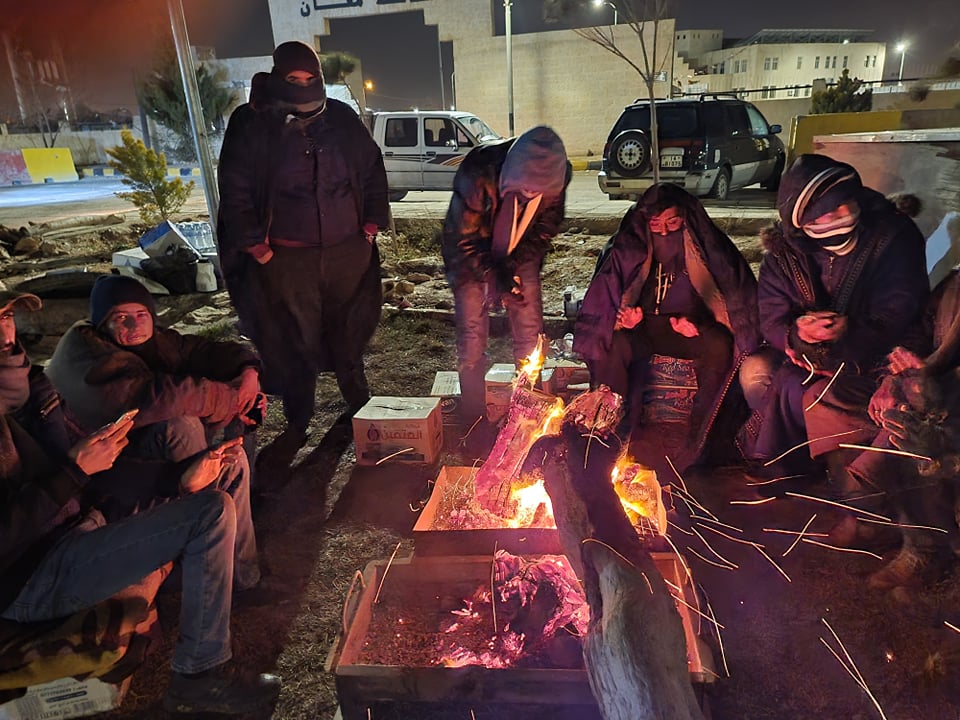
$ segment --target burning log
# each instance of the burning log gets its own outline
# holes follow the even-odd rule
[[[597,442],[586,452],[591,436],[609,436],[612,424],[604,421],[599,427],[595,420],[618,414],[608,390],[591,393],[564,415],[559,436],[542,438],[530,451],[528,465],[543,458],[542,470],[564,551],[584,585],[591,618],[583,652],[591,687],[605,720],[637,720],[660,718],[687,720],[703,717],[690,684],[683,627],[673,597],[629,520],[609,478],[620,449]]]

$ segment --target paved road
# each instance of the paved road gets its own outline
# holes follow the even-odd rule
[[[14,227],[85,215],[99,215],[113,213],[128,213],[135,218],[133,205],[116,198],[113,194],[126,188],[116,178],[87,178],[76,182],[0,188],[0,225]],[[567,217],[572,218],[606,218],[622,216],[631,203],[624,200],[611,201],[598,189],[595,171],[582,171],[574,174],[567,196]],[[755,186],[735,192],[723,204],[713,200],[703,201],[711,215],[750,217],[771,217],[773,212],[774,195]],[[411,192],[402,200],[391,204],[396,218],[435,218],[443,216],[449,202],[450,192]],[[203,193],[196,189],[183,211],[199,218],[208,215]]]

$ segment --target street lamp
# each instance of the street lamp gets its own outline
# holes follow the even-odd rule
[[[512,0],[503,0],[505,15],[506,62],[507,68],[508,121],[509,131],[509,136],[513,137],[515,133],[514,116],[513,68],[512,53]]]
[[[593,5],[598,8],[605,5],[613,9],[613,23],[615,26],[618,22],[618,10],[617,6],[613,3],[606,0],[593,0]]]
[[[374,87],[374,84],[372,80],[368,79],[364,81],[364,89],[367,91],[373,91]]]
[[[895,50],[901,54],[898,77],[898,84],[902,86],[903,70],[904,64],[905,52],[908,46],[907,42],[901,42],[897,44]]]

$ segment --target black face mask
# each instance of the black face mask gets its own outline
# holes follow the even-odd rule
[[[292,110],[287,113],[288,120],[293,119],[303,122],[315,120],[318,117],[325,111],[326,103],[325,103],[316,109],[308,111],[302,111]]]

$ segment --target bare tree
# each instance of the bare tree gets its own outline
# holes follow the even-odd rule
[[[662,77],[668,80],[672,74],[674,47],[673,42],[661,42],[660,33],[661,26],[668,16],[670,1],[666,0],[607,0],[603,3],[612,8],[618,25],[574,28],[574,32],[624,61],[639,75],[650,103],[650,152],[654,183],[660,181],[658,124],[655,103],[655,82]],[[593,3],[589,0],[545,0],[544,15],[553,14],[560,18],[573,10],[580,10]],[[631,36],[628,42],[618,41],[616,29],[624,26],[629,27]]]

